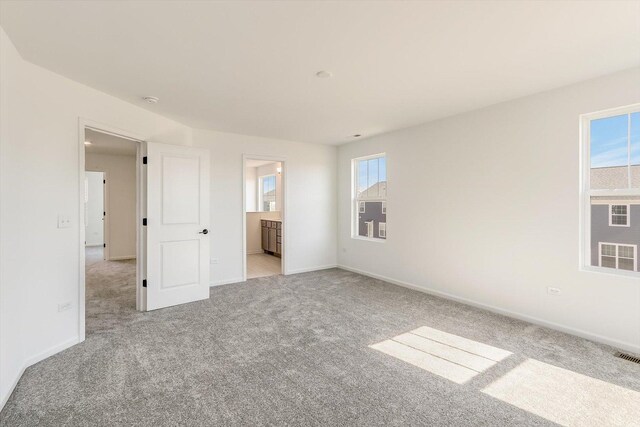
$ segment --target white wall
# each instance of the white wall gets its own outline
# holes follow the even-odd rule
[[[104,208],[104,195],[103,172],[86,172],[86,191],[87,189],[85,208],[86,206],[85,217],[85,242],[86,246],[102,246],[104,242],[104,220],[103,216]]]
[[[245,183],[246,205],[246,212],[253,212],[257,211],[257,188],[258,184],[257,175],[257,167],[247,167],[245,175]]]
[[[219,259],[219,264],[212,266],[212,281],[216,284],[238,281],[242,276],[242,153],[284,156],[290,163],[290,255],[289,273],[336,265],[336,148],[332,147],[205,131],[197,131],[23,61],[4,32],[0,29],[0,316],[0,408],[4,404],[24,369],[28,366],[77,342],[79,338],[78,295],[79,280],[80,230],[79,218],[81,202],[79,160],[79,118],[87,119],[134,134],[145,140],[174,144],[193,145],[211,148],[212,169],[211,180],[211,256]],[[70,216],[71,228],[57,229],[58,214]],[[71,302],[71,309],[58,312],[58,305]],[[39,259],[39,268],[33,268],[33,259]]]
[[[635,69],[404,130],[339,147],[339,265],[508,312],[524,318],[640,352],[640,282],[634,278],[579,271],[579,114],[640,102],[640,69]],[[351,158],[386,151],[388,158],[388,238],[384,244],[350,239],[350,162]],[[562,296],[551,296],[546,293],[546,286],[562,288]]]
[[[243,154],[285,158],[288,189],[283,190],[288,194],[284,210],[288,223],[286,232],[287,269],[289,274],[336,265],[336,229],[337,225],[336,178],[336,147],[332,146],[302,143],[202,130],[193,130],[194,145],[209,148],[212,153],[211,187],[212,191],[211,204],[212,219],[211,228],[211,257],[219,260],[217,264],[212,264],[212,284],[230,283],[242,280],[243,264],[242,219],[243,215],[242,174]]]
[[[2,233],[0,243],[0,405],[4,402],[25,367],[76,342],[78,338],[78,294],[80,239],[80,189],[78,128],[79,118],[86,118],[131,132],[147,140],[177,144],[191,144],[191,129],[182,125],[23,61],[4,32],[0,28],[0,104],[1,110],[0,229]],[[69,229],[57,229],[58,214],[69,215],[72,225]],[[58,304],[71,302],[72,308],[58,313]],[[38,268],[33,268],[33,260],[38,260]]]
[[[106,188],[107,196],[106,217],[108,234],[106,238],[107,246],[106,254],[108,259],[113,260],[136,258],[136,157],[134,156],[86,153],[85,162],[85,169],[105,172],[107,181]]]

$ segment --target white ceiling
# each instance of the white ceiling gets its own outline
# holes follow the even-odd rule
[[[25,59],[100,90],[195,127],[293,140],[334,144],[353,140],[352,135],[360,132],[365,137],[447,116],[640,65],[640,1],[379,1],[367,2],[307,1],[293,2],[242,1],[234,2],[190,1],[1,1],[0,22]],[[161,98],[158,105],[146,105],[139,99],[147,94]],[[333,78],[319,79],[314,74],[321,69],[333,72]]]
[[[137,151],[137,143],[133,141],[103,133],[94,131],[90,129],[85,129],[85,140],[92,143],[89,145],[85,145],[85,151],[89,153],[100,154],[122,155],[129,156],[135,156]]]

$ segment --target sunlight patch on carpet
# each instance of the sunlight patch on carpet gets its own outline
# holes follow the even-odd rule
[[[512,354],[505,350],[425,326],[370,346],[372,348],[388,355],[459,384],[463,384],[479,374]]]
[[[566,426],[640,426],[640,393],[629,389],[532,359],[527,360],[483,389],[483,393],[556,423]]]

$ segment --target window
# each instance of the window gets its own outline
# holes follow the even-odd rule
[[[599,258],[600,266],[610,268],[633,271],[636,271],[637,267],[636,255],[637,251],[637,245],[625,245],[613,243],[599,243]]]
[[[259,202],[262,210],[267,212],[276,210],[276,175],[267,175],[259,178]]]
[[[386,238],[386,223],[382,222],[380,222],[378,226],[378,234],[380,238]]]
[[[630,205],[609,205],[609,220],[610,218],[609,226],[629,226],[629,217]]]
[[[353,174],[352,180],[353,188],[353,226],[352,237],[368,238],[375,240],[386,240],[386,203],[387,191],[386,156],[382,154],[368,156],[352,160]]]
[[[582,189],[583,205],[582,216],[584,241],[582,262],[582,266],[622,270],[637,271],[636,249],[640,242],[640,227],[635,227],[631,222],[632,213],[636,211],[640,212],[640,104],[582,116],[583,154],[583,164]]]

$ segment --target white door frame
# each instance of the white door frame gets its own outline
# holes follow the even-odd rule
[[[78,145],[79,209],[79,255],[78,318],[78,332],[79,342],[85,341],[85,320],[86,316],[85,297],[86,293],[85,272],[85,221],[84,204],[85,152],[85,129],[87,128],[136,142],[137,149],[136,162],[136,257],[136,310],[144,310],[146,305],[144,289],[142,287],[143,272],[145,267],[144,258],[145,254],[144,239],[144,229],[142,225],[142,219],[146,213],[146,195],[145,191],[146,179],[142,165],[142,158],[146,153],[146,144],[143,138],[131,132],[81,117],[78,122]]]
[[[282,167],[281,176],[282,198],[281,205],[282,209],[281,214],[281,218],[283,226],[281,264],[282,275],[289,275],[287,267],[288,252],[288,238],[289,234],[288,219],[288,199],[287,195],[288,187],[287,183],[288,179],[287,167],[288,163],[285,157],[281,156],[259,155],[243,154],[242,158],[242,241],[243,281],[247,281],[246,227],[246,166],[247,160],[266,160],[276,162],[280,162]]]
[[[103,170],[95,170],[92,168],[88,168],[90,169],[85,169],[85,172],[97,172],[103,174],[103,238],[103,256],[104,260],[109,260],[109,240],[110,242],[109,233],[109,216],[105,215],[108,211],[109,205],[108,184],[109,185],[107,172]],[[86,218],[83,220],[86,221]]]

